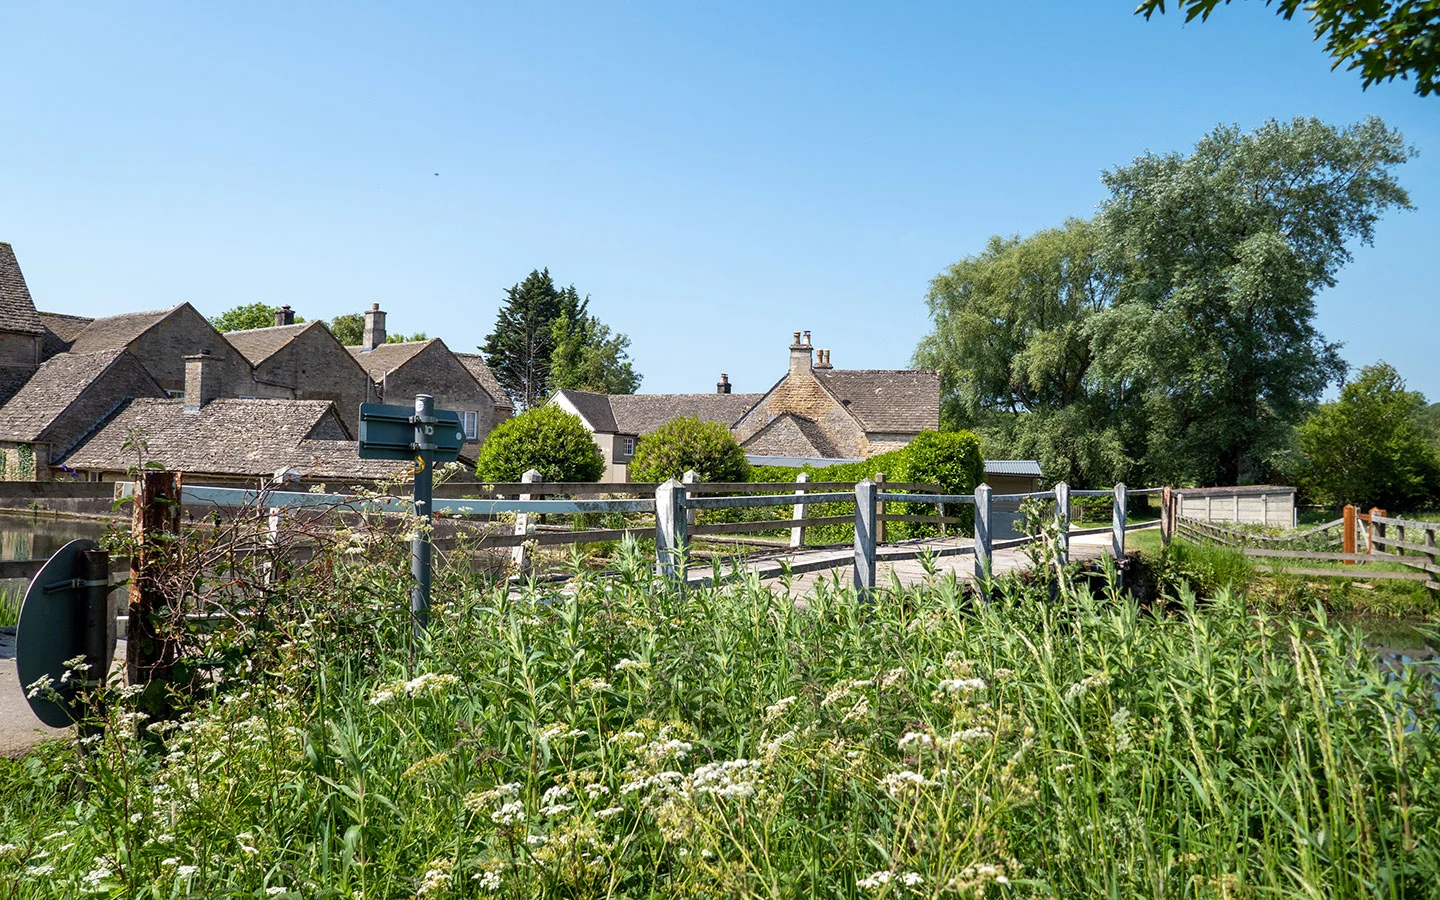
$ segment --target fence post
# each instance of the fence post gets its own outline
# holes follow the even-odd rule
[[[180,529],[182,481],[181,473],[147,471],[139,474],[136,480],[132,521],[134,549],[131,555],[127,635],[126,670],[129,685],[146,685],[142,707],[153,716],[162,710],[166,702],[163,685],[168,682],[178,655],[178,642],[170,635],[161,633],[158,620],[168,612],[163,583]],[[149,685],[159,685],[152,694]]]
[[[1123,558],[1125,554],[1126,522],[1128,497],[1127,486],[1122,482],[1114,485],[1114,499],[1112,509],[1112,554],[1118,560]]]
[[[1425,544],[1429,561],[1432,566],[1440,565],[1440,553],[1437,553],[1437,543],[1436,536],[1437,528],[1433,527],[1428,527],[1425,531]]]
[[[883,545],[886,541],[887,525],[883,518],[886,512],[886,503],[882,500],[877,500],[875,532],[875,540],[877,545]],[[880,472],[875,474],[874,481],[877,486],[877,492],[883,492],[886,481],[886,473]]]
[[[1369,512],[1369,539],[1366,552],[1373,555],[1376,551],[1376,546],[1374,539],[1379,536],[1382,540],[1386,538],[1386,527],[1384,523],[1374,521],[1376,516],[1382,517],[1386,516],[1386,510],[1372,507]],[[1379,552],[1385,552],[1383,548]]]
[[[1346,554],[1355,554],[1357,550],[1357,508],[1351,504],[1346,504],[1342,511],[1342,552]],[[1344,560],[1342,565],[1355,565],[1355,560]]]
[[[514,529],[514,534],[523,538],[531,533],[532,525],[530,514],[522,512],[516,514]],[[523,541],[512,548],[512,563],[517,571],[523,571],[528,564],[527,549],[524,545]],[[521,475],[521,483],[532,484],[541,482],[542,478],[541,474],[535,469],[529,469]],[[519,500],[532,500],[532,494],[525,492],[518,495]]]
[[[672,478],[657,487],[655,496],[656,508],[656,544],[658,571],[662,578],[671,583],[684,583],[684,552],[688,535],[686,527],[686,492],[682,483]]]
[[[868,600],[875,586],[876,572],[876,532],[877,487],[873,481],[866,479],[856,484],[854,548],[854,585],[861,599]]]
[[[1395,531],[1395,537],[1396,541],[1402,544],[1406,542],[1406,526],[1402,524],[1397,524]],[[1406,555],[1406,547],[1399,546],[1385,552],[1393,552],[1401,556]]]
[[[976,580],[982,585],[990,579],[992,574],[992,498],[993,490],[990,485],[982,482],[974,490],[975,506],[974,570]]]
[[[683,473],[681,480],[683,484],[687,486],[686,491],[688,495],[693,492],[688,486],[700,483],[699,473],[692,469]],[[685,516],[688,535],[688,529],[696,524],[696,518],[697,510],[687,507],[685,512]]]
[[[1055,486],[1056,506],[1056,521],[1059,531],[1057,538],[1057,560],[1061,566],[1068,565],[1070,545],[1069,536],[1069,527],[1070,517],[1069,513],[1070,491],[1068,484],[1062,481]]]
[[[1162,498],[1160,524],[1162,548],[1168,547],[1173,537],[1173,531],[1175,524],[1174,506],[1176,501],[1174,493],[1171,487],[1165,485],[1162,489],[1161,498]]]
[[[792,527],[790,537],[790,547],[794,549],[803,548],[805,540],[805,528],[802,524]],[[793,508],[792,521],[800,521],[805,518],[807,505],[803,499],[797,499]],[[795,495],[799,498],[804,496],[805,492],[803,485],[809,481],[809,474],[803,471],[796,476],[796,482],[803,486],[796,488]]]

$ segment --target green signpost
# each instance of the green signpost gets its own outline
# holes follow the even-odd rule
[[[428,525],[431,519],[434,463],[456,460],[465,438],[459,415],[452,411],[434,409],[433,396],[416,395],[414,408],[366,403],[360,406],[359,457],[366,459],[413,460],[415,464],[414,481],[415,514]],[[431,541],[428,527],[417,528],[412,543],[412,576],[414,583],[411,594],[412,623],[416,630],[423,630],[427,623],[431,580]]]

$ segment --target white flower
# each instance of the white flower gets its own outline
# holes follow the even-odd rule
[[[509,826],[524,822],[526,818],[524,804],[516,800],[505,803],[491,815],[492,822],[504,826]]]
[[[54,870],[53,865],[47,864],[36,866],[29,866],[24,870],[24,874],[28,877],[35,878],[44,877],[52,874]]]
[[[588,799],[595,800],[610,794],[610,789],[606,785],[595,783],[585,785],[584,789]]]
[[[624,807],[614,806],[594,812],[597,819],[605,820],[621,814],[624,812]]]
[[[624,658],[615,664],[613,670],[618,673],[635,670],[636,671],[643,671],[650,668],[650,664],[632,659]]]
[[[271,886],[266,888],[266,894],[269,896],[277,896],[288,892],[288,888],[281,886]]]
[[[900,876],[900,880],[906,887],[916,887],[924,882],[924,878],[920,873],[913,871],[908,871]]]
[[[177,872],[178,877],[185,878],[189,878],[198,872],[198,866],[192,865],[183,865],[178,867]]]
[[[874,890],[885,886],[889,884],[893,877],[893,873],[887,870],[881,870],[857,881],[856,883],[858,887],[864,890]]]
[[[612,684],[602,679],[592,677],[583,679],[578,684],[578,686],[593,693],[598,693],[610,690],[612,689]]]
[[[770,705],[765,708],[763,716],[763,721],[768,724],[781,717],[796,700],[796,696],[792,695],[781,699]]]
[[[985,690],[987,686],[981,678],[964,678],[962,679],[944,679],[939,682],[936,693],[946,695],[959,695],[972,693]]]
[[[933,749],[936,745],[934,737],[930,734],[925,732],[908,732],[897,741],[897,749],[903,750],[912,746],[919,750]]]
[[[892,797],[897,797],[906,792],[932,786],[937,784],[916,771],[900,770],[888,774],[879,780],[880,786]]]
[[[416,897],[421,898],[444,891],[452,880],[448,870],[450,866],[448,859],[430,863],[432,867],[423,876],[416,892]]]
[[[496,871],[482,871],[471,876],[471,880],[477,882],[478,887],[483,890],[494,892],[499,890],[501,886],[501,880],[500,873]]]

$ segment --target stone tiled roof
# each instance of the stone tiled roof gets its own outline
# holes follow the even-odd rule
[[[310,439],[301,441],[294,452],[294,462],[288,466],[294,469],[304,478],[319,479],[352,479],[368,481],[388,480],[408,473],[413,468],[409,461],[358,459],[358,443],[351,441]]]
[[[86,354],[62,354],[43,363],[21,389],[0,408],[0,440],[25,442],[41,440],[48,426],[123,354],[125,350],[109,350]]]
[[[340,454],[329,442],[346,433],[331,401],[217,399],[194,412],[185,412],[183,399],[136,399],[129,403],[60,462],[77,470],[124,471],[137,463],[136,451],[123,448],[133,433],[144,437],[148,460],[177,471],[240,477],[266,477],[283,468],[307,469],[318,455],[326,460],[326,466],[341,464]],[[328,477],[370,478],[369,469],[357,458],[344,472],[325,468]],[[352,446],[352,441],[335,441]]]
[[[322,323],[315,321],[306,323],[234,331],[222,333],[225,339],[253,365],[257,365],[277,352],[307,329],[317,327],[325,327]]]
[[[86,353],[127,347],[148,330],[174,312],[179,306],[166,309],[123,314],[95,319],[86,325],[75,338],[69,352]]]
[[[366,353],[358,345],[345,347],[376,383],[382,381],[385,376],[399,368],[439,339],[435,338],[430,340],[383,344]]]
[[[456,357],[461,361],[495,402],[497,407],[503,407],[513,409],[513,403],[497,379],[480,354],[464,353],[455,353]]]
[[[23,388],[35,371],[35,367],[27,366],[0,366],[0,404],[5,403]]]
[[[832,370],[815,370],[816,379],[840,401],[868,432],[893,433],[917,433],[921,431],[938,429],[940,413],[940,381],[938,372],[927,370]]]
[[[42,356],[47,359],[59,353],[68,351],[80,332],[94,320],[88,317],[74,316],[42,311],[38,313],[44,332],[44,343]]]
[[[43,329],[28,288],[11,245],[7,243],[0,243],[0,331],[41,334]]]
[[[741,418],[764,395],[756,393],[700,393],[696,394],[654,394],[608,395],[618,433],[643,435],[671,420],[686,416],[694,416],[704,421],[717,422],[728,428]]]
[[[556,399],[561,398],[578,413],[592,431],[602,434],[616,433],[617,429],[610,403],[610,395],[566,389],[557,392]]]

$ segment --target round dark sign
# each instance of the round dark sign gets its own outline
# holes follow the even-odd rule
[[[108,623],[105,658],[99,661],[101,671],[67,673],[66,662],[86,652],[87,597],[91,588],[79,576],[82,552],[98,548],[94,541],[81,539],[66,544],[46,562],[30,583],[22,604],[16,638],[16,666],[20,683],[35,714],[42,722],[53,727],[64,727],[74,723],[74,699],[88,678],[105,678],[115,647],[114,618],[106,607]],[[31,686],[47,677],[59,700],[44,690],[33,691]]]

